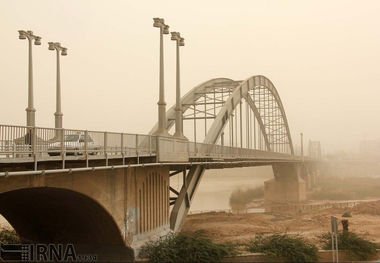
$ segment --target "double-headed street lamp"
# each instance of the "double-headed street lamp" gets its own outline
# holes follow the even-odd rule
[[[179,48],[180,46],[184,46],[184,38],[181,37],[179,32],[171,32],[171,40],[177,41],[176,42],[176,97],[175,118],[175,126],[176,124],[174,137],[180,138],[182,139],[186,139],[186,138],[183,133],[183,128],[182,109],[182,105],[180,101],[181,97],[180,92],[180,59]]]
[[[164,93],[164,69],[163,46],[163,34],[169,34],[169,26],[164,23],[164,19],[160,18],[153,18],[154,22],[153,26],[156,27],[160,28],[160,65],[159,86],[159,90],[158,113],[158,129],[155,133],[155,135],[166,136],[168,136],[166,115],[166,105]]]
[[[28,39],[29,47],[29,58],[28,89],[28,107],[26,108],[27,116],[27,126],[35,126],[35,112],[33,94],[33,77],[32,56],[32,42],[34,39],[34,44],[37,45],[41,45],[41,37],[34,35],[32,31],[29,31],[19,30],[19,39]]]
[[[57,59],[57,63],[56,90],[56,112],[54,113],[55,117],[55,128],[59,129],[63,128],[62,122],[63,114],[61,110],[61,95],[60,74],[60,55],[65,56],[67,55],[67,48],[61,46],[61,44],[57,42],[48,42],[49,46],[48,49],[53,51],[56,50]]]

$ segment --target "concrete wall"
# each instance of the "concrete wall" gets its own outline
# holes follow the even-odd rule
[[[128,177],[128,187],[129,193],[127,201],[127,230],[128,234],[126,239],[129,245],[134,247],[138,247],[145,241],[149,240],[157,235],[164,234],[170,231],[169,226],[169,172],[167,167],[160,167],[158,168],[137,168],[134,170],[129,170],[130,174]]]

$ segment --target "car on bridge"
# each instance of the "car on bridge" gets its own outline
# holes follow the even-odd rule
[[[100,149],[101,147],[94,142],[90,135],[87,135],[87,147],[85,147],[86,140],[85,138],[85,134],[79,133],[81,134],[73,134],[65,135],[64,140],[64,149],[66,153],[66,155],[82,155],[86,149],[89,154],[93,155],[97,153]],[[56,141],[48,145],[48,152],[49,156],[60,155],[62,148],[61,142],[57,141]]]

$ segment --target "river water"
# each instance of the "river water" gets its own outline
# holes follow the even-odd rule
[[[229,197],[234,190],[240,188],[244,189],[247,188],[253,188],[259,186],[263,186],[264,182],[265,181],[273,178],[272,166],[264,166],[262,167],[238,168],[207,170],[204,175],[196,192],[193,202],[192,202],[190,211],[193,212],[209,210],[222,210],[229,209]],[[181,186],[182,178],[175,176],[171,177],[171,183],[172,187],[176,188]]]

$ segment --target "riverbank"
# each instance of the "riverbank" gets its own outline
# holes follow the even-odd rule
[[[373,201],[369,202],[361,203],[354,207],[339,208],[335,207],[318,210],[296,211],[287,211],[264,213],[259,213],[237,214],[222,212],[213,212],[189,215],[186,220],[182,232],[193,232],[201,230],[207,237],[216,242],[222,243],[225,242],[246,241],[250,239],[255,235],[259,233],[269,233],[284,232],[298,234],[302,235],[313,243],[319,246],[319,236],[324,233],[330,231],[330,217],[334,216],[340,219],[349,219],[349,230],[364,235],[375,242],[380,244],[380,201]],[[348,218],[341,217],[346,212],[351,212],[352,217]]]

